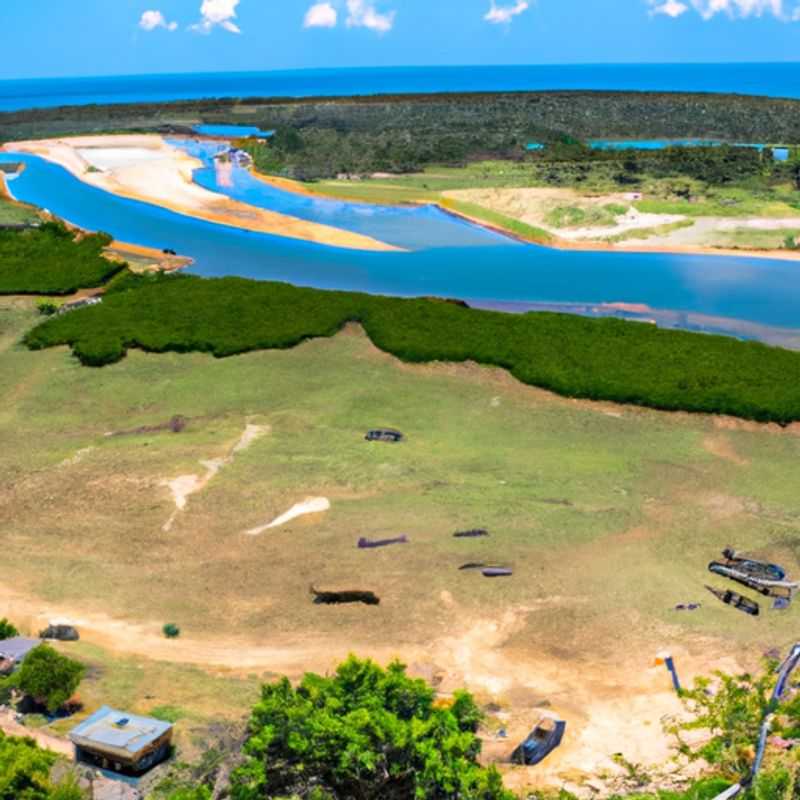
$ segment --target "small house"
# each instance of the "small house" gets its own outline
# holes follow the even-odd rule
[[[0,641],[0,675],[9,675],[22,663],[29,653],[41,644],[40,639],[32,639],[21,637],[14,637]]]
[[[169,757],[171,749],[173,726],[169,723],[160,720],[128,714],[103,706],[71,731],[69,737],[75,747],[76,761],[116,772],[132,775],[141,775]]]

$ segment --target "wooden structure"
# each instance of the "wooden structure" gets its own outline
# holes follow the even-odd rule
[[[69,737],[75,747],[76,761],[124,774],[141,775],[168,758],[171,752],[173,726],[169,723],[155,719],[131,715],[103,706],[70,732]]]

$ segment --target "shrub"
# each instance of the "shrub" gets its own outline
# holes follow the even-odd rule
[[[165,637],[171,639],[179,637],[181,632],[179,627],[173,623],[168,623],[163,626],[162,630]]]
[[[59,653],[49,645],[42,644],[29,653],[12,679],[16,686],[38,704],[46,707],[49,713],[54,713],[62,707],[75,692],[85,673],[85,666]]]
[[[482,745],[474,732],[478,713],[473,700],[467,693],[458,693],[452,707],[440,708],[434,702],[434,692],[424,681],[408,678],[403,665],[395,661],[385,670],[370,661],[349,657],[330,678],[308,673],[295,690],[286,678],[263,687],[261,700],[254,708],[250,723],[250,738],[245,747],[246,763],[232,774],[232,800],[254,800],[297,795],[305,797],[314,789],[319,797],[391,798],[399,800],[459,798],[463,800],[513,800],[513,796],[503,788],[502,778],[495,769],[482,769],[477,760]]]
[[[301,288],[290,285],[233,278],[208,279],[188,276],[120,279],[118,290],[106,296],[103,303],[44,321],[26,335],[25,342],[32,349],[68,344],[84,364],[98,366],[120,360],[131,345],[153,352],[207,352],[222,357],[258,349],[292,347],[309,338],[334,335],[348,321],[360,321],[376,346],[408,362],[470,361],[507,368],[518,380],[568,396],[633,404],[661,409],[726,414],[764,422],[788,423],[800,419],[800,353],[731,338],[664,329],[616,319],[597,319],[553,313],[510,314],[466,308],[450,303]]]
[[[107,233],[87,234],[77,238],[61,223],[48,222],[35,229],[22,231],[0,230],[0,294],[32,294],[63,295],[72,293],[80,289],[100,286],[126,266],[104,258],[103,249],[113,241]]]
[[[1,618],[0,621],[0,640],[12,638],[19,636],[19,632],[15,626],[5,618]]]
[[[51,316],[55,314],[58,310],[58,305],[50,301],[39,301],[37,304],[37,309],[40,314],[44,316]]]

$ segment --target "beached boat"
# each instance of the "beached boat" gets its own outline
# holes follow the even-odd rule
[[[548,717],[543,717],[524,742],[515,749],[511,757],[512,763],[531,766],[539,763],[561,744],[566,726],[565,721]]]
[[[752,616],[758,616],[760,613],[760,607],[758,603],[731,590],[720,590],[706,585],[706,589],[721,600],[724,603]]]
[[[719,563],[728,568],[734,569],[750,577],[766,581],[784,581],[786,577],[785,569],[775,564],[746,557],[731,548],[726,548],[723,552],[723,561],[714,563]]]

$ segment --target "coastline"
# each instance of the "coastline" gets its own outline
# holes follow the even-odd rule
[[[372,205],[432,205],[445,213],[505,236],[519,242],[557,250],[612,253],[692,255],[747,258],[800,262],[800,253],[784,250],[762,250],[679,245],[670,246],[641,244],[619,245],[603,242],[565,239],[552,234],[548,240],[525,236],[438,201],[423,200],[396,204],[371,201],[362,201]],[[315,192],[309,185],[290,179],[267,175],[252,168],[251,174],[258,179],[279,189],[312,198],[356,202],[349,198]]]
[[[38,156],[65,169],[82,182],[124,198],[155,205],[186,216],[239,229],[286,237],[345,249],[396,252],[401,249],[370,237],[319,223],[311,222],[272,211],[253,207],[207,190],[192,182],[192,172],[202,163],[166,143],[162,137],[149,135],[109,135],[92,137],[77,137],[19,142],[3,145],[3,152],[21,152]],[[106,170],[99,170],[78,152],[80,148],[96,150],[98,154],[123,150],[150,151],[153,159],[137,163],[124,163]]]

